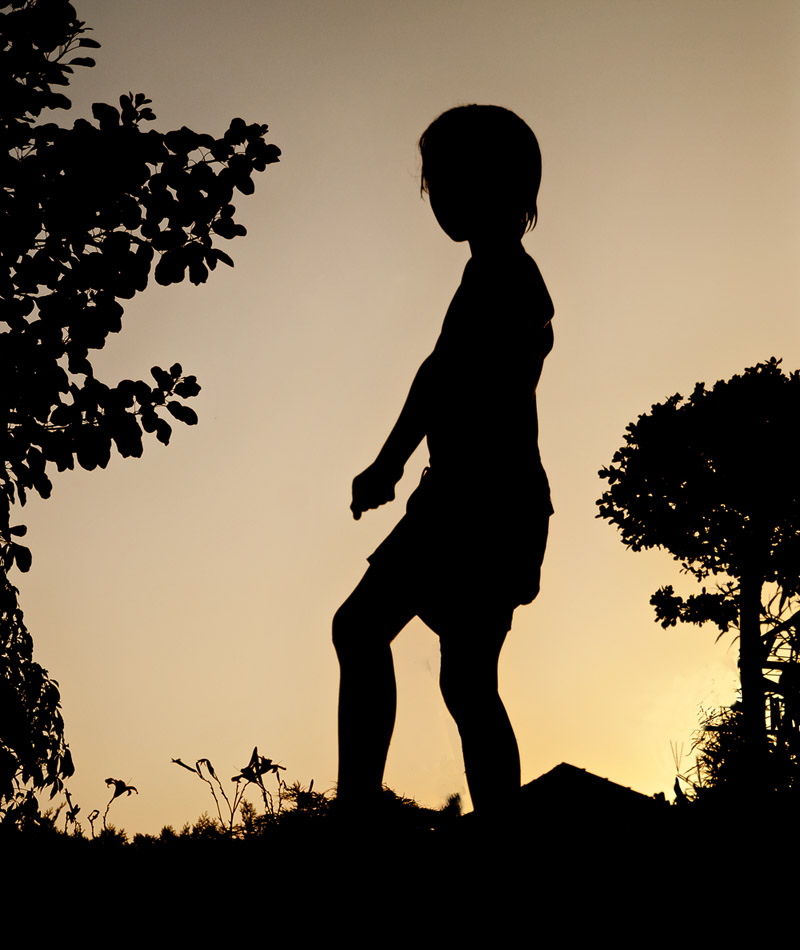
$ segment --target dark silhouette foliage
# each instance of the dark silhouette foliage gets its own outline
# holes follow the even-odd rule
[[[229,799],[223,784],[209,759],[204,757],[196,761],[194,768],[178,758],[171,761],[195,775],[208,785],[215,803],[220,826],[228,835],[233,835],[237,815],[246,803],[244,796],[250,785],[256,786],[261,795],[265,810],[264,819],[274,821],[279,818],[284,802],[287,798],[287,787],[280,774],[284,767],[259,754],[256,746],[254,747],[250,760],[230,781],[236,786],[233,794]],[[276,789],[274,794],[266,786],[264,776],[275,775]],[[220,801],[224,802],[227,815],[223,818],[223,807]]]
[[[36,800],[23,791],[23,786],[29,785],[37,789],[50,789],[51,797],[61,790],[63,780],[73,773],[72,759],[64,738],[64,725],[59,706],[60,696],[57,684],[33,658],[33,641],[24,623],[17,599],[17,590],[9,582],[4,572],[0,573],[0,732],[0,822],[21,826],[36,825],[39,817]]]
[[[741,748],[748,756],[747,767],[727,774],[768,774],[764,752],[796,747],[800,610],[796,602],[800,589],[800,479],[781,451],[800,419],[800,372],[784,374],[774,357],[708,389],[699,382],[688,400],[676,394],[627,427],[624,446],[615,453],[611,465],[599,473],[609,486],[598,502],[601,516],[617,526],[626,545],[636,551],[653,547],[666,548],[697,581],[723,575],[713,592],[703,587],[701,593],[684,599],[670,586],[663,587],[650,599],[664,628],[683,622],[715,624],[721,632],[739,628],[742,700],[735,713],[706,731],[709,738],[727,735],[734,721],[742,739],[736,746],[725,745],[727,760]]]
[[[23,742],[20,719],[4,712],[0,735],[0,798],[6,798],[13,777],[39,788],[69,774],[72,767],[64,746],[56,685],[31,659],[30,640],[6,574],[13,565],[26,572],[31,566],[31,551],[19,542],[25,526],[11,524],[11,505],[25,503],[29,491],[49,498],[52,486],[49,473],[79,467],[89,470],[107,467],[113,447],[123,457],[141,457],[145,432],[167,445],[174,420],[193,426],[198,415],[185,401],[200,392],[197,380],[176,363],[167,369],[152,367],[152,381],[126,379],[111,385],[96,377],[90,356],[122,328],[123,302],[146,289],[151,274],[163,286],[187,279],[201,285],[218,263],[234,264],[217,243],[246,233],[235,220],[234,193],[253,194],[252,174],[279,160],[280,149],[264,141],[268,126],[235,118],[220,138],[184,127],[163,134],[145,126],[156,117],[143,93],[120,95],[118,106],[95,102],[92,121],[78,118],[69,126],[41,119],[72,106],[62,91],[76,67],[93,67],[94,59],[82,53],[99,47],[67,0],[8,0],[0,3],[0,173],[0,437],[3,463],[0,473],[0,573],[2,581],[2,709],[25,710],[30,733]]]
[[[684,569],[700,580],[719,573],[739,578],[756,564],[762,582],[775,582],[789,597],[800,592],[800,482],[791,465],[781,463],[777,448],[793,433],[800,410],[800,371],[784,375],[775,357],[709,389],[699,382],[687,400],[676,394],[627,427],[624,446],[615,453],[611,465],[599,473],[610,485],[599,501],[599,515],[618,527],[624,543],[635,551],[657,546],[668,550]],[[727,607],[717,616],[714,608],[728,598],[723,594],[694,604],[698,614],[690,622],[704,614],[726,631],[728,624]],[[668,598],[660,598],[659,619],[667,625],[680,618],[679,608],[672,618],[667,613]]]
[[[749,754],[747,731],[741,703],[736,702],[731,706],[702,711],[700,727],[693,741],[694,764],[685,775],[678,777],[690,787],[690,800],[700,803],[708,802],[723,808],[728,805],[736,807],[740,801],[742,789],[750,785],[751,758]],[[764,758],[761,786],[772,794],[774,804],[783,802],[796,814],[796,806],[792,803],[800,786],[800,734],[796,720],[789,728],[788,716],[779,721],[773,722],[769,735],[772,741],[769,755]],[[676,778],[676,792],[685,799]]]

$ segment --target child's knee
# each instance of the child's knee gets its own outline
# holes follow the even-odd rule
[[[499,700],[497,677],[497,663],[494,657],[480,660],[470,657],[462,657],[457,660],[443,653],[439,680],[442,696],[449,711],[458,722],[468,721],[474,718],[480,719],[491,705]]]
[[[389,647],[394,638],[414,616],[414,610],[401,598],[397,598],[395,592],[384,584],[377,583],[374,576],[369,571],[357,588],[335,613],[332,624],[332,635],[333,643],[339,657],[358,655],[363,651],[383,650]]]
[[[468,718],[475,710],[476,706],[468,678],[460,675],[458,671],[448,670],[443,667],[440,674],[440,688],[443,699],[447,708],[456,721],[460,722]]]
[[[332,623],[332,642],[339,657],[353,648],[356,639],[354,619],[346,601],[335,613]]]
[[[332,623],[332,638],[333,644],[340,659],[344,656],[348,657],[360,655],[363,651],[375,637],[370,635],[372,631],[362,604],[358,597],[350,596],[335,613]]]

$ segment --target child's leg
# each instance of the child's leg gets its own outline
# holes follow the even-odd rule
[[[386,759],[395,721],[396,692],[391,642],[414,615],[414,611],[403,603],[403,598],[384,571],[371,566],[351,595],[338,610],[333,621],[333,639],[340,665],[339,720],[339,757],[338,798],[356,808],[377,800],[381,792]]]
[[[494,631],[480,623],[480,618],[462,616],[457,630],[452,619],[429,625],[440,635],[441,649],[440,687],[447,707],[456,722],[461,739],[466,776],[474,807],[477,812],[488,813],[492,807],[515,796],[520,786],[520,762],[516,737],[498,691],[498,658],[506,635],[503,622],[494,621]]]

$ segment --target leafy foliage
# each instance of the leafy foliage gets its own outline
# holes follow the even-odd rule
[[[719,573],[738,578],[757,562],[763,582],[774,582],[789,596],[800,593],[800,479],[779,452],[800,419],[800,371],[784,375],[775,357],[709,389],[699,382],[688,400],[676,394],[627,427],[624,446],[615,453],[611,465],[598,473],[610,485],[598,502],[599,515],[618,527],[625,545],[636,551],[657,546],[668,550],[684,569],[700,580]],[[726,612],[712,617],[726,593],[693,600],[691,623],[702,613],[725,624]],[[671,594],[662,594],[659,601],[664,619]]]
[[[776,789],[796,765],[800,724],[800,608],[800,478],[780,451],[800,417],[800,371],[784,374],[774,357],[710,388],[699,382],[688,400],[676,394],[627,427],[624,446],[614,454],[612,464],[598,474],[610,484],[598,503],[599,515],[618,527],[625,544],[634,550],[662,546],[697,580],[725,574],[729,579],[686,599],[677,595],[671,585],[660,588],[651,598],[658,619],[665,628],[680,622],[715,624],[723,634],[731,628],[739,629],[742,700],[737,707],[707,719],[700,741],[703,782],[720,784],[722,761],[726,778],[755,790]],[[762,603],[764,591],[773,593]]]
[[[664,628],[675,626],[678,621],[701,625],[710,621],[716,624],[723,634],[738,623],[738,609],[735,597],[737,587],[732,583],[718,586],[718,593],[709,593],[704,586],[699,595],[691,595],[685,599],[675,594],[672,584],[662,587],[651,597],[650,603],[654,606],[657,618]]]
[[[63,788],[63,781],[74,772],[71,755],[64,739],[64,725],[59,706],[60,700],[58,685],[33,658],[33,641],[24,623],[22,612],[18,605],[16,588],[11,585],[4,573],[0,572],[0,824],[29,826],[39,823],[40,817],[37,800],[27,793],[25,786],[49,790],[51,798]]]
[[[755,570],[761,583],[776,583],[786,599],[800,592],[800,483],[790,465],[783,464],[771,453],[793,428],[800,413],[800,372],[784,375],[775,357],[727,381],[719,381],[709,390],[700,382],[686,401],[678,393],[627,427],[624,446],[614,454],[612,464],[598,473],[610,486],[598,502],[599,515],[618,527],[626,545],[636,551],[652,547],[666,548],[688,573],[700,580],[723,573],[736,578]],[[664,628],[681,621],[701,624],[711,620],[723,633],[737,623],[739,583],[729,582],[683,600],[670,585],[662,588],[650,599]]]
[[[690,786],[692,798],[697,801],[713,800],[718,803],[737,803],[740,789],[748,783],[748,769],[747,742],[742,706],[737,702],[733,706],[701,711],[701,726],[694,739],[692,750],[695,754],[695,763],[687,775],[679,776]],[[773,741],[772,751],[765,761],[765,784],[770,792],[779,794],[796,793],[800,785],[800,765],[798,732],[796,727],[782,737],[788,741]],[[781,727],[776,723],[776,732]]]
[[[122,328],[123,301],[146,289],[152,265],[157,283],[204,282],[219,261],[234,264],[213,242],[246,233],[234,219],[233,192],[253,193],[252,173],[279,159],[279,149],[264,142],[267,126],[234,119],[221,139],[184,128],[163,134],[141,126],[155,117],[143,94],[120,96],[119,108],[99,102],[92,107],[95,123],[78,118],[70,128],[32,122],[46,108],[69,108],[69,100],[49,87],[65,83],[74,66],[94,64],[86,57],[67,58],[87,40],[70,4],[59,0],[19,3],[4,18],[5,68],[13,73],[2,78],[3,191],[0,200],[0,320],[9,328],[0,335],[0,411],[3,415],[3,470],[0,491],[6,509],[18,498],[23,505],[30,489],[47,498],[52,490],[46,464],[54,463],[59,471],[79,465],[87,470],[107,466],[113,445],[122,457],[141,456],[143,430],[167,445],[172,431],[167,416],[190,425],[198,422],[195,412],[181,401],[200,392],[195,377],[184,375],[180,364],[151,370],[153,382],[124,380],[112,387],[96,379],[89,356]],[[10,557],[24,570],[30,560],[11,544]]]
[[[234,261],[216,245],[246,232],[235,220],[234,193],[253,194],[252,174],[279,160],[280,149],[264,141],[268,126],[235,118],[220,138],[184,127],[164,133],[143,127],[156,117],[143,93],[121,95],[118,106],[95,102],[92,121],[77,118],[70,127],[39,119],[51,110],[69,110],[71,102],[61,91],[76,67],[93,67],[94,59],[80,51],[99,47],[68,0],[0,0],[0,331],[0,580],[2,584],[2,704],[28,716],[28,737],[21,718],[11,715],[0,739],[0,797],[7,796],[14,774],[38,789],[68,775],[72,765],[66,753],[56,685],[31,659],[30,639],[6,575],[13,565],[26,572],[31,566],[31,551],[18,541],[26,527],[11,524],[12,504],[25,504],[29,491],[49,498],[51,470],[106,468],[113,448],[123,457],[141,457],[145,432],[167,445],[174,420],[193,426],[197,413],[183,402],[199,393],[199,383],[178,364],[151,370],[152,381],[126,379],[112,385],[97,379],[90,357],[122,328],[123,302],[146,289],[152,269],[156,282],[166,286],[186,279],[201,285],[220,261],[232,267]]]

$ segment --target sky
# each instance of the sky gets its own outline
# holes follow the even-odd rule
[[[397,416],[417,366],[432,349],[469,252],[441,233],[419,188],[418,135],[444,109],[475,101],[516,110],[535,130],[544,156],[538,226],[523,242],[538,263],[555,303],[555,344],[539,384],[540,444],[555,507],[539,599],[518,611],[501,658],[500,688],[519,739],[524,783],[565,761],[647,794],[672,791],[678,750],[685,771],[699,708],[732,702],[736,685],[736,642],[705,627],[660,628],[648,599],[663,584],[689,594],[695,587],[666,552],[631,553],[595,511],[604,483],[596,475],[622,443],[625,426],[657,402],[777,356],[787,371],[800,367],[798,253],[800,249],[800,7],[790,0],[336,0],[104,0],[75,0],[78,12],[101,44],[94,70],[77,70],[71,89],[75,118],[127,91],[147,93],[162,131],[184,125],[219,136],[234,116],[267,124],[283,158],[256,178],[256,195],[234,201],[249,235],[224,244],[236,267],[218,268],[204,287],[154,285],[126,305],[124,327],[95,360],[96,374],[110,384],[177,361],[202,384],[196,428],[177,425],[168,448],[152,439],[140,460],[114,458],[106,471],[58,473],[51,500],[33,499],[21,513],[34,559],[30,574],[14,576],[39,660],[60,683],[67,733],[78,771],[69,786],[83,814],[106,805],[106,777],[121,778],[140,792],[113,804],[111,820],[131,832],[181,826],[213,807],[207,788],[169,760],[210,758],[225,782],[247,763],[253,747],[286,767],[284,777],[324,790],[335,785],[337,668],[329,621],[367,567],[364,560],[396,522],[427,458],[421,448],[409,463],[396,502],[354,522],[348,509],[351,479],[374,458]],[[398,792],[433,807],[459,791],[468,805],[458,738],[438,692],[438,640],[417,620],[394,643],[400,700],[385,781]]]

